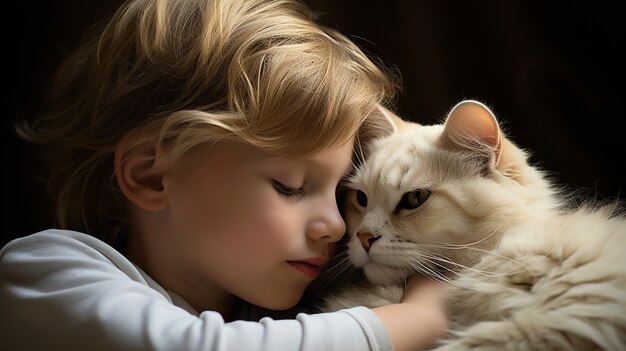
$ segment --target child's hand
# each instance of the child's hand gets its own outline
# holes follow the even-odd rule
[[[386,326],[395,350],[417,350],[426,348],[443,335],[448,324],[445,306],[443,300],[443,284],[424,277],[414,276],[408,279],[406,291],[401,303],[382,307],[374,309]]]
[[[415,303],[424,304],[431,307],[436,310],[444,312],[443,297],[442,299],[444,283],[440,281],[436,281],[430,278],[417,275],[415,275],[408,278],[405,294],[401,302],[404,303]]]

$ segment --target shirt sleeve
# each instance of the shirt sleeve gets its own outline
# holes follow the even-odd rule
[[[226,323],[218,312],[206,311],[196,316],[172,304],[170,297],[148,286],[131,263],[116,251],[94,238],[78,233],[70,236],[44,232],[30,237],[13,241],[0,251],[0,344],[11,350],[226,350],[330,350],[391,350],[391,343],[382,323],[370,309],[360,307],[324,314],[299,314],[294,320],[276,320],[265,318],[258,322],[238,321]]]

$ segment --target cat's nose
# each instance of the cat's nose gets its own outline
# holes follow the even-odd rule
[[[374,242],[380,238],[380,236],[374,236],[374,234],[367,232],[358,232],[356,235],[357,237],[360,241],[363,247],[366,251],[367,252],[369,252],[371,246]]]

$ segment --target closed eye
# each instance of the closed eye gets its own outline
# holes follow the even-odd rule
[[[276,191],[280,194],[284,196],[291,197],[295,197],[303,195],[303,191],[302,188],[294,188],[286,185],[276,180],[272,180],[272,185]]]

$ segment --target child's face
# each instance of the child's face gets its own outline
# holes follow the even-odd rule
[[[274,309],[285,309],[294,305],[329,257],[329,244],[338,240],[344,234],[345,224],[338,211],[335,197],[337,184],[351,168],[352,141],[339,148],[326,150],[305,159],[273,159],[251,147],[237,146],[224,142],[204,147],[191,168],[167,173],[164,178],[168,204],[164,211],[167,221],[165,234],[158,238],[163,253],[161,257],[173,272],[183,277],[195,290],[232,294],[259,306]],[[176,287],[167,287],[183,295]]]

